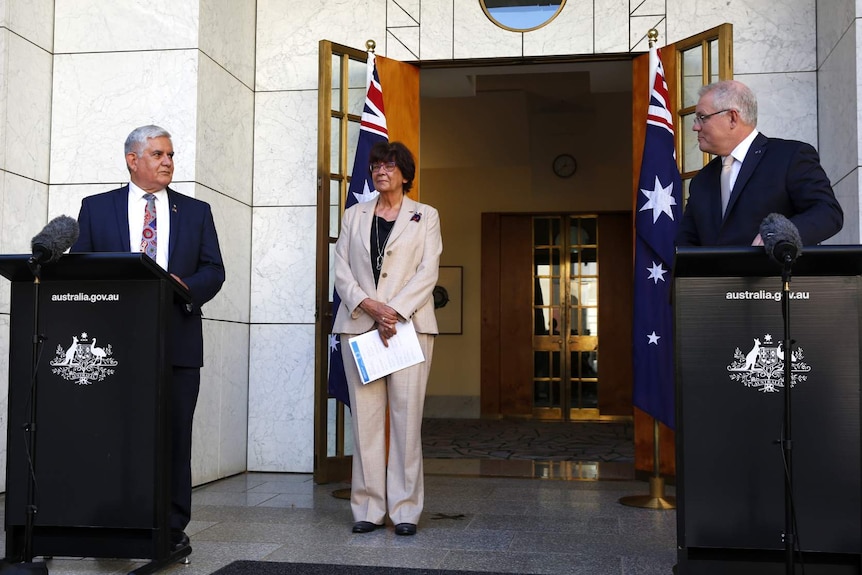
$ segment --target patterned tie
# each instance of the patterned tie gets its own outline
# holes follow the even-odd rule
[[[722,217],[724,217],[731,193],[731,186],[730,184],[732,168],[734,159],[730,154],[722,158],[722,168],[720,178],[721,201],[722,205]]]
[[[140,250],[156,262],[157,256],[157,223],[156,218],[155,195],[151,193],[146,193],[143,197],[148,201],[144,213],[144,222]]]

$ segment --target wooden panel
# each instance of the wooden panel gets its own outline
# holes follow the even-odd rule
[[[480,391],[480,413],[482,417],[498,417],[501,410],[500,385],[500,253],[500,214],[483,213],[481,233],[482,240],[481,253],[481,293],[480,376],[481,380]]]
[[[599,319],[599,407],[601,415],[632,415],[632,322],[633,306],[632,261],[632,231],[631,214],[626,213],[600,214],[598,220],[599,246]]]
[[[417,168],[413,186],[408,195],[418,201],[420,196],[420,144],[419,70],[416,66],[376,55],[375,59],[384,97],[384,109],[390,141],[399,141],[405,144],[414,154]]]
[[[532,348],[533,311],[532,306],[532,219],[530,215],[502,216],[500,232],[500,253],[506,256],[501,258],[499,282],[500,296],[500,382],[501,414],[505,416],[531,416],[533,407]]]

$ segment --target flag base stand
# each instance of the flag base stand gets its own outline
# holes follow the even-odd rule
[[[638,495],[626,496],[619,499],[619,503],[629,506],[635,507],[666,510],[671,509],[676,509],[676,498],[673,496],[666,496],[664,492],[665,484],[664,478],[657,476],[653,476],[649,478],[650,490],[649,495]]]
[[[657,419],[654,419],[653,439],[654,445],[654,475],[649,478],[650,491],[648,495],[636,495],[623,497],[618,500],[621,504],[634,507],[665,510],[672,509],[676,509],[676,498],[673,496],[665,496],[665,481],[660,475],[659,431],[659,423]]]
[[[344,499],[349,500],[351,496],[351,488],[340,488],[332,491],[331,495],[338,499]]]

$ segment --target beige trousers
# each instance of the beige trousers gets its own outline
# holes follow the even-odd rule
[[[424,482],[421,431],[425,396],[435,336],[419,333],[418,338],[426,361],[363,385],[345,337],[342,337],[342,352],[349,392],[355,446],[352,463],[351,504],[354,520],[383,524],[387,513],[393,523],[418,523],[424,504]],[[390,425],[388,459],[385,426],[388,405]]]

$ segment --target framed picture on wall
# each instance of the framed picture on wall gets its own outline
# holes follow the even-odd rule
[[[434,289],[433,294],[436,317],[440,334],[462,334],[462,266],[440,266],[437,284]]]

